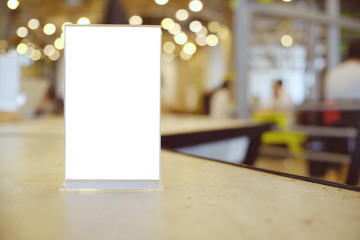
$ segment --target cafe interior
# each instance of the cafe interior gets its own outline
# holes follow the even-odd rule
[[[346,0],[56,0],[0,0],[0,239],[165,239],[233,239],[237,238],[252,239],[360,239],[360,32],[360,1]],[[162,189],[155,192],[99,192],[91,191],[69,192],[58,190],[64,179],[64,117],[66,113],[65,66],[66,54],[65,30],[67,25],[96,26],[161,26],[161,96],[159,101],[161,118],[161,135]],[[355,69],[344,70],[334,81],[334,70],[351,60]],[[87,51],[91,54],[103,50],[100,42]],[[355,61],[350,54],[354,51],[359,54]],[[343,87],[351,77],[349,88]],[[141,97],[134,88],[134,96]]]

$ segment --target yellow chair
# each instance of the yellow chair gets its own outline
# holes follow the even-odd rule
[[[289,119],[285,113],[279,112],[260,112],[252,114],[252,119],[261,122],[274,123],[278,128],[275,130],[268,131],[263,134],[261,138],[262,143],[266,145],[277,144],[282,144],[286,145],[288,149],[293,156],[298,159],[304,159],[303,149],[302,144],[308,139],[303,133],[294,131],[290,129],[290,123]]]

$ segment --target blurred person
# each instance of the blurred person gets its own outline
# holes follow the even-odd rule
[[[350,43],[348,53],[347,60],[336,67],[332,69],[326,74],[325,81],[325,94],[327,100],[360,100],[360,39],[356,39]]]
[[[289,93],[283,88],[283,84],[282,80],[277,80],[274,85],[273,89],[274,93],[274,97],[272,103],[272,110],[275,111],[292,111],[293,109],[293,102]]]
[[[325,95],[324,110],[319,117],[319,121],[322,125],[332,127],[351,127],[358,126],[357,117],[350,112],[342,112],[339,108],[342,103],[358,104],[360,110],[360,39],[356,39],[350,43],[346,60],[342,63],[330,70],[325,76]],[[315,147],[316,149],[328,152],[345,154],[354,151],[353,147],[347,138],[330,138],[311,137],[308,141],[318,143]],[[309,158],[310,174],[313,176],[323,176],[334,171],[339,172],[341,165],[340,163],[333,163],[312,161]],[[309,144],[310,150],[314,150],[311,144]]]
[[[223,119],[232,117],[232,97],[230,89],[230,83],[229,81],[225,81],[222,85],[217,88],[210,94],[209,107],[209,115],[214,118],[216,118]]]

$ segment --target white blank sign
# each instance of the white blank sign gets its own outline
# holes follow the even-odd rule
[[[134,27],[130,26],[102,25],[67,25],[65,32],[65,149],[66,154],[65,183],[67,189],[127,189],[158,188],[160,184],[160,65],[161,43],[161,29],[157,26]]]

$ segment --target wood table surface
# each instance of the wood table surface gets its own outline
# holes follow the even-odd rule
[[[44,119],[35,121],[12,124],[0,125],[0,240],[32,240],[67,239],[71,240],[126,239],[328,239],[360,239],[360,193],[284,177],[222,163],[184,155],[164,150],[161,153],[162,189],[158,191],[58,191],[64,181],[64,143],[61,119]]]

